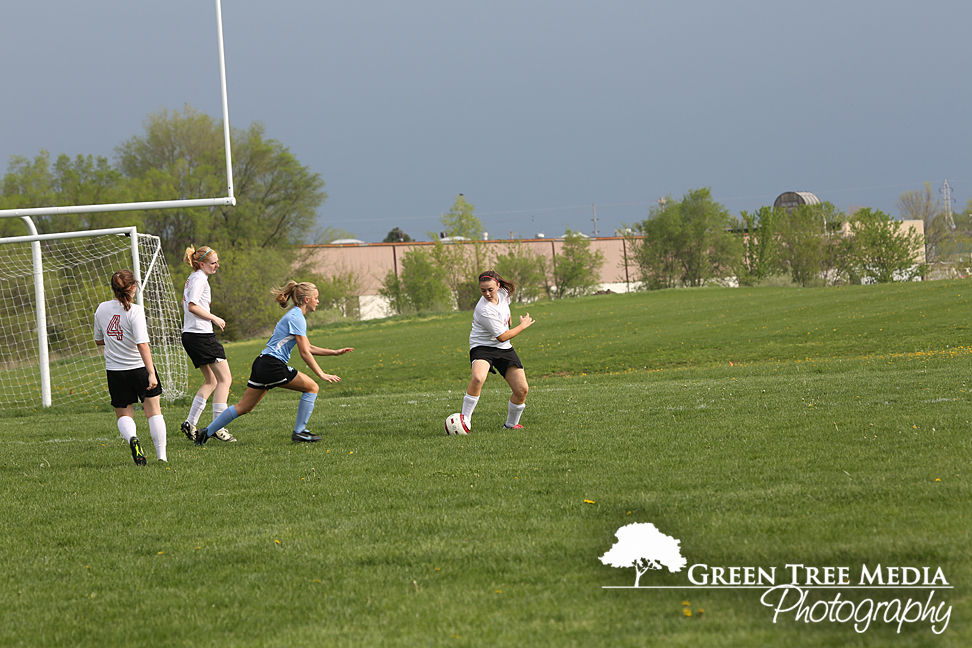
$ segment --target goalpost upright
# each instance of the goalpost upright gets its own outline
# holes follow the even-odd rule
[[[11,239],[0,239],[0,243],[13,241],[30,242],[31,246],[37,319],[38,355],[40,366],[42,390],[42,404],[46,407],[51,405],[51,399],[49,343],[47,333],[43,264],[40,241],[55,238],[68,238],[93,235],[96,231],[62,233],[55,235],[39,235],[31,217],[39,216],[182,208],[201,207],[235,206],[236,202],[233,185],[230,131],[221,6],[221,0],[215,0],[217,24],[217,37],[226,165],[227,193],[225,197],[63,206],[0,210],[0,218],[21,218],[28,230],[28,236]],[[137,231],[133,227],[122,230],[131,230],[133,271],[141,284]],[[143,304],[143,290],[139,290],[137,299],[139,304]],[[109,230],[98,230],[100,234],[117,233]]]

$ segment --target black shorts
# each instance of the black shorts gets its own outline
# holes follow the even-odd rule
[[[471,363],[476,360],[486,360],[490,365],[490,372],[495,374],[497,370],[500,375],[505,377],[506,370],[511,367],[518,367],[522,369],[523,365],[514,349],[500,349],[488,346],[478,346],[471,349],[469,353]]]
[[[108,386],[112,408],[125,408],[138,401],[144,402],[146,398],[162,395],[162,386],[156,369],[155,373],[158,384],[153,390],[147,390],[149,373],[144,366],[136,369],[116,371],[106,370]]]
[[[217,340],[214,333],[200,333],[182,332],[182,344],[196,369],[201,366],[215,363],[219,360],[226,360],[226,355],[223,347]]]
[[[275,387],[287,384],[296,378],[299,372],[275,357],[261,354],[252,362],[250,377],[248,381],[248,386],[257,389],[269,390]]]

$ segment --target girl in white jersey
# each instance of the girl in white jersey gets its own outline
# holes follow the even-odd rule
[[[182,431],[190,440],[194,439],[196,425],[210,395],[213,395],[212,413],[214,421],[226,408],[232,377],[223,347],[214,334],[213,323],[224,331],[226,321],[210,312],[211,292],[208,279],[219,269],[218,253],[207,245],[196,249],[191,246],[185,249],[184,261],[194,269],[185,284],[183,301],[184,323],[182,335],[183,346],[196,368],[200,369],[204,381],[194,398],[186,419],[181,425]],[[224,428],[219,428],[214,435],[222,441],[235,442],[235,438]]]
[[[509,341],[535,322],[528,313],[520,318],[520,324],[511,330],[510,298],[516,288],[514,284],[501,278],[495,271],[489,270],[480,274],[479,283],[482,296],[474,310],[470,339],[471,379],[464,398],[461,412],[464,425],[471,430],[471,418],[479,399],[483,385],[489,373],[498,371],[510,386],[512,393],[508,406],[508,417],[503,427],[507,429],[523,429],[519,423],[529,389],[522,363]]]
[[[166,428],[160,405],[161,387],[151,354],[144,309],[132,301],[139,286],[130,270],[120,270],[112,275],[111,286],[115,299],[100,303],[95,314],[94,340],[96,344],[105,347],[105,359],[108,387],[112,405],[115,410],[117,427],[121,435],[129,444],[133,459],[138,466],[146,466],[146,456],[136,435],[133,403],[143,401],[150,432],[159,461],[167,461],[166,448]]]
[[[320,386],[310,377],[288,365],[292,351],[295,346],[308,367],[322,380],[332,383],[340,381],[339,376],[323,373],[313,356],[334,356],[352,352],[354,348],[344,348],[336,350],[322,348],[311,345],[307,337],[306,313],[315,311],[319,303],[319,291],[313,283],[289,281],[285,286],[270,290],[280,306],[285,309],[292,298],[294,305],[278,322],[266,347],[253,362],[247,388],[241,400],[234,406],[229,407],[206,428],[196,429],[194,442],[201,446],[215,433],[208,430],[217,430],[227,425],[238,417],[251,411],[270,389],[278,386],[303,393],[298,404],[297,416],[292,436],[292,442],[320,442],[321,437],[311,434],[305,427],[311,415]]]

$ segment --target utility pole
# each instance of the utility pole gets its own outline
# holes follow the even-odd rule
[[[593,212],[594,234],[595,238],[599,237],[598,236],[597,216],[596,211],[596,204],[592,204]]]

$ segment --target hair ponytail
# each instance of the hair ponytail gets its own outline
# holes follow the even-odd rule
[[[197,249],[190,245],[185,251],[183,261],[191,266],[194,271],[199,269],[203,260],[211,253],[216,253],[210,246],[203,246]]]
[[[134,275],[130,270],[124,269],[116,272],[112,275],[110,283],[115,298],[122,304],[125,311],[129,311],[132,304],[132,297],[131,286],[139,286]]]
[[[310,282],[296,282],[291,280],[282,286],[273,288],[269,291],[274,295],[275,300],[281,308],[287,308],[288,301],[293,300],[295,306],[301,306],[311,295],[317,289],[316,285]]]

